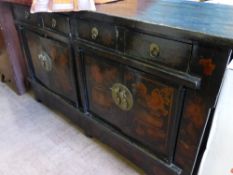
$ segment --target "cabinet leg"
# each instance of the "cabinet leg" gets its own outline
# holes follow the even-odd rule
[[[1,79],[0,77],[1,82],[5,82],[5,78],[4,74],[1,74],[0,72],[0,75]]]
[[[89,138],[93,138],[92,134],[89,133],[91,132],[84,131],[85,136]]]
[[[42,101],[39,97],[35,97],[35,100],[40,103],[42,103]]]

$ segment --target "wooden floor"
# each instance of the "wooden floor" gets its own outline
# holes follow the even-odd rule
[[[79,129],[71,123],[62,115],[51,110],[39,103],[35,101],[31,94],[27,94],[22,96],[18,96],[2,83],[0,83],[0,175],[138,175],[143,173],[115,152],[108,147],[100,143],[94,139],[90,139],[83,135]]]

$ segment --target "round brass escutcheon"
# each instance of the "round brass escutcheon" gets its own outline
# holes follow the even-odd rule
[[[115,83],[112,87],[111,89],[112,93],[112,97],[116,105],[121,109],[125,111],[129,111],[133,106],[133,97],[129,89],[125,86],[119,83]]]
[[[91,31],[91,38],[94,40],[98,37],[99,33],[98,29],[95,27],[93,27]]]
[[[150,47],[149,52],[151,57],[155,57],[159,56],[160,49],[158,45],[154,43],[150,44]]]
[[[39,61],[40,59],[41,65],[47,72],[48,72],[52,70],[52,60],[51,59],[46,52],[41,52],[38,56]]]

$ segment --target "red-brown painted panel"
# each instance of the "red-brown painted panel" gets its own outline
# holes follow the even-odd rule
[[[154,77],[149,76],[140,72],[129,69],[125,74],[125,82],[131,91],[133,95],[134,99],[134,105],[132,109],[127,114],[127,119],[130,124],[128,128],[126,129],[128,134],[146,145],[156,152],[165,155],[167,155],[169,139],[169,133],[172,127],[170,126],[171,122],[175,117],[173,110],[175,106],[174,99],[177,92],[175,88],[171,86],[163,84]]]
[[[73,73],[72,64],[69,52],[69,47],[64,44],[57,41],[42,37],[34,33],[27,31],[26,36],[28,43],[29,51],[30,49],[31,58],[34,70],[35,76],[41,83],[51,90],[60,95],[66,98],[75,102],[77,101],[76,90],[75,86]]]
[[[190,174],[194,169],[195,163],[199,163],[196,158],[202,155],[198,152],[202,145],[202,136],[205,131],[205,126],[208,121],[210,116],[210,112],[215,106],[218,94],[222,79],[230,54],[230,50],[226,48],[222,47],[212,46],[198,45],[194,47],[192,62],[191,61],[190,70],[192,74],[199,75],[202,79],[202,85],[200,90],[187,90],[181,122],[180,129],[177,142],[175,158],[175,163],[183,169],[185,173]]]
[[[85,71],[88,95],[89,109],[92,113],[110,123],[125,134],[132,138],[151,151],[165,160],[167,160],[169,156],[169,146],[174,143],[171,137],[171,133],[174,132],[172,123],[174,124],[177,117],[174,111],[177,106],[175,102],[178,96],[178,90],[176,86],[169,84],[165,84],[162,80],[157,77],[151,76],[131,68],[127,68],[122,65],[96,55],[88,54],[84,53]],[[124,86],[128,89],[132,96],[133,102],[132,108],[128,110],[121,109],[114,100],[112,94],[112,88],[116,83]]]

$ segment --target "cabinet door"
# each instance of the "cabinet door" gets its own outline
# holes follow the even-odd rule
[[[83,60],[85,67],[85,74],[89,112],[102,119],[117,129],[121,132],[134,140],[138,144],[150,151],[154,152],[158,156],[167,161],[170,160],[174,148],[177,122],[179,117],[178,112],[179,104],[182,103],[183,98],[180,98],[182,89],[177,85],[169,84],[158,77],[147,74],[125,65],[112,61],[106,56],[98,56],[98,53],[92,54],[88,51],[83,53]]]
[[[127,121],[128,119],[128,124],[124,131],[130,136],[133,137],[138,141],[151,150],[155,152],[163,158],[167,159],[173,151],[174,144],[175,140],[174,136],[176,132],[176,127],[179,115],[177,112],[177,110],[184,99],[178,97],[181,97],[182,93],[181,89],[178,85],[170,84],[166,82],[158,77],[147,74],[127,67],[124,71],[124,77],[123,81],[125,85],[129,89],[132,94],[133,98],[133,106],[131,110],[127,111],[126,116]]]
[[[77,98],[75,85],[73,71],[73,67],[71,58],[70,54],[70,50],[67,44],[51,39],[41,36],[38,34],[29,31],[25,31],[26,38],[30,57],[34,73],[35,78],[42,84],[47,88],[56,93],[64,98],[73,102],[77,102]]]
[[[117,128],[119,129],[123,128],[121,125],[125,123],[125,112],[121,110],[115,105],[113,100],[112,97],[111,87],[116,83],[122,82],[123,75],[122,72],[122,68],[118,65],[108,61],[109,60],[98,58],[96,58],[91,55],[85,54],[84,58],[85,70],[86,70],[85,74],[87,90],[88,95],[87,93],[89,103],[88,106],[89,106],[89,110],[96,115],[102,118],[106,121],[115,125],[116,126],[121,126]]]

